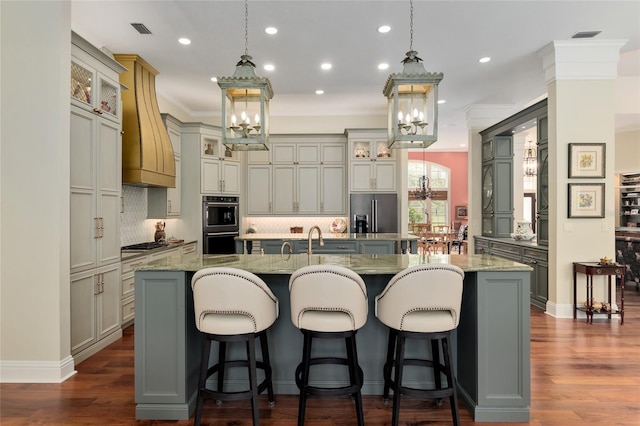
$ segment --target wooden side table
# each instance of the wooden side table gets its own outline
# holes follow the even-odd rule
[[[574,278],[573,287],[574,301],[574,312],[573,316],[576,320],[578,310],[585,311],[587,318],[587,323],[592,323],[594,314],[606,314],[610,320],[612,314],[619,314],[621,319],[621,324],[624,324],[624,266],[616,264],[609,264],[605,265],[595,262],[573,262]],[[608,302],[612,310],[604,312],[600,311],[596,312],[593,308],[593,276],[608,276]],[[579,273],[586,275],[586,296],[588,303],[587,307],[578,306],[577,297],[577,274]],[[620,304],[617,310],[613,310],[613,306],[611,298],[612,275],[620,278],[621,282],[621,299]]]

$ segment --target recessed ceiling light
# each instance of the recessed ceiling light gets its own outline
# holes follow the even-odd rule
[[[324,90],[318,89],[320,90],[316,90],[315,93],[315,94],[320,95],[324,94]]]
[[[332,64],[328,63],[324,63],[320,65],[323,70],[330,70],[332,68]]]
[[[438,104],[442,104],[446,103],[446,100],[442,99],[441,99],[437,101]]]
[[[378,69],[381,70],[385,70],[389,68],[389,64],[387,63],[381,63],[378,65]]]
[[[377,31],[381,33],[386,33],[390,31],[391,27],[387,25],[383,25],[379,27],[378,27]]]
[[[211,81],[213,82],[217,82],[217,77],[211,77]]]
[[[272,35],[277,34],[278,30],[277,28],[273,27],[266,27],[265,29],[265,33]]]
[[[460,147],[464,147],[467,145],[465,143],[461,143],[460,146]]]
[[[178,40],[179,43],[183,45],[189,45],[191,44],[191,40],[183,37]]]
[[[491,58],[489,57],[483,57],[478,60],[481,63],[486,63],[491,61]]]
[[[275,70],[275,66],[272,64],[265,64],[263,68],[267,71],[271,71]]]

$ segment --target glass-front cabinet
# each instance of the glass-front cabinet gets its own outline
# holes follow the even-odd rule
[[[548,246],[549,238],[549,188],[548,141],[548,118],[546,114],[539,116],[537,120],[538,124],[538,146],[537,155],[538,165],[537,188],[538,195],[537,200],[536,231],[538,244]]]
[[[493,209],[493,164],[489,163],[483,165],[482,177],[482,204],[483,208],[482,213],[483,222],[482,223],[483,235],[493,235],[493,218],[494,214]]]
[[[71,62],[71,84],[70,89],[71,103],[113,120],[118,120],[120,112],[120,103],[119,98],[120,84],[86,65],[77,58],[73,58]]]
[[[507,182],[512,182],[513,156],[513,143],[511,136],[497,136],[483,142],[483,179],[482,183],[483,219],[483,236],[508,237],[512,231],[513,217],[513,186]]]

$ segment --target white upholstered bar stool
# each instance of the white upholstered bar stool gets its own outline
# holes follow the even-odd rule
[[[272,381],[272,373],[269,356],[266,330],[276,321],[279,311],[278,300],[263,280],[249,272],[233,268],[220,267],[199,270],[192,278],[192,284],[196,327],[203,335],[195,420],[195,425],[200,425],[205,398],[221,401],[251,399],[253,425],[259,425],[258,395],[267,389],[270,406],[275,402]],[[249,391],[223,391],[225,370],[233,367],[243,367],[248,369]],[[227,343],[244,342],[246,346],[247,359],[226,360]],[[219,342],[217,364],[209,366],[210,349],[213,341]],[[207,379],[217,373],[217,389],[206,388]],[[262,362],[256,361],[255,338],[259,338],[262,355]],[[264,380],[258,385],[257,368],[264,370]]]
[[[298,426],[304,425],[307,395],[331,396],[351,395],[355,401],[357,425],[364,425],[361,391],[363,383],[363,373],[358,363],[355,333],[366,323],[368,311],[367,291],[363,280],[357,273],[343,267],[331,265],[313,265],[298,269],[292,274],[289,284],[292,322],[303,334],[303,352],[302,361],[296,368],[296,383],[300,391],[298,418]],[[339,387],[310,385],[310,366],[331,364],[346,365],[349,373],[349,385]],[[311,357],[313,339],[344,339],[346,347],[346,358],[337,355]]]
[[[453,423],[459,425],[456,379],[452,367],[452,354],[450,342],[451,332],[458,327],[461,307],[464,272],[458,266],[446,264],[425,264],[407,268],[394,276],[375,300],[376,317],[389,328],[389,336],[386,360],[383,371],[384,381],[383,400],[388,401],[390,390],[393,390],[392,426],[398,426],[400,407],[400,398],[402,394],[423,398],[435,398],[438,402],[442,398],[449,396]],[[432,367],[434,385],[417,388],[402,385],[404,366]],[[431,357],[405,358],[405,345],[407,339],[429,340],[431,348]],[[440,363],[440,343],[444,360]],[[442,382],[442,374],[446,379],[446,387]],[[392,369],[395,373],[392,379]]]

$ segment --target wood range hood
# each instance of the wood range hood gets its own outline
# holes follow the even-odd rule
[[[122,180],[123,184],[153,187],[175,187],[175,164],[173,148],[166,128],[161,117],[157,101],[155,86],[155,76],[159,73],[154,68],[138,55],[134,54],[114,54],[114,58],[128,70],[120,74],[120,83],[129,89],[122,91],[122,126],[123,130],[122,141]]]

